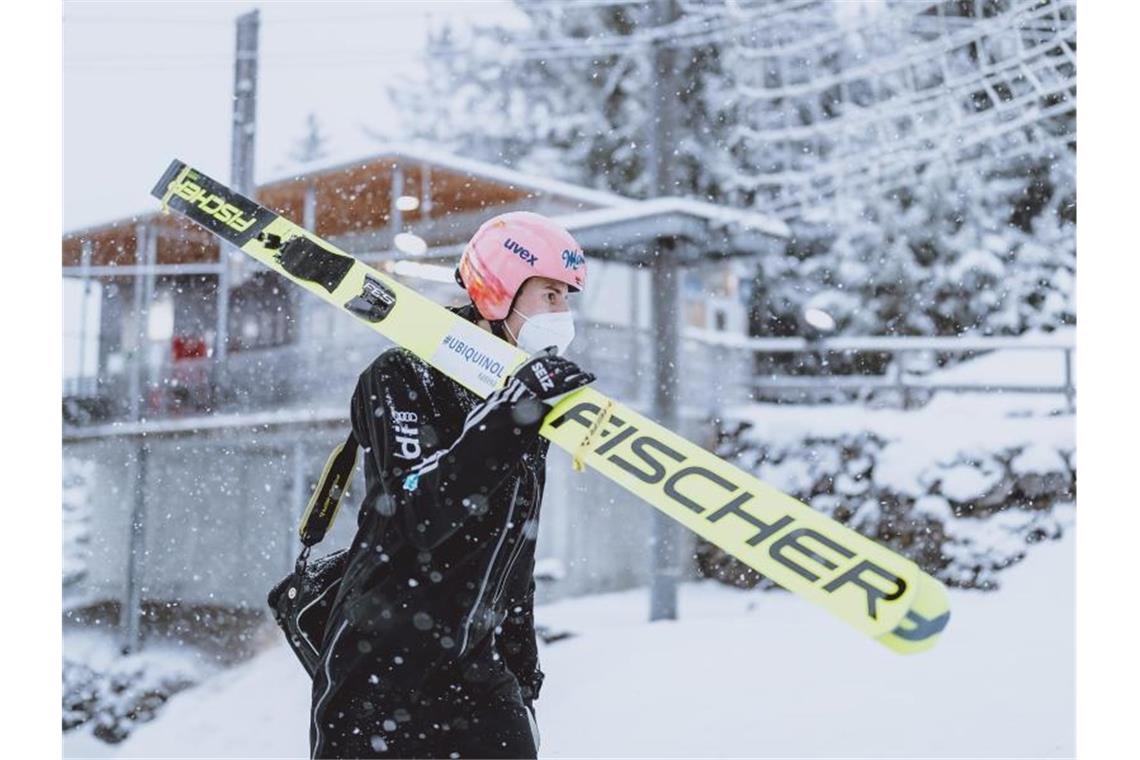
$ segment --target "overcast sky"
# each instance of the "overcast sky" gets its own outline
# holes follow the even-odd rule
[[[235,17],[259,7],[261,18],[255,177],[271,176],[304,133],[307,114],[316,113],[334,151],[375,144],[361,132],[361,125],[391,132],[397,120],[386,98],[386,86],[421,71],[420,53],[429,25],[450,17],[458,23],[489,22],[517,25],[522,17],[508,0],[384,0],[377,2],[236,2],[77,2],[64,2],[64,230],[72,230],[154,209],[149,190],[172,158],[178,157],[222,179],[229,179]]]

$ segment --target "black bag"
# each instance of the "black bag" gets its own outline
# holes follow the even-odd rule
[[[321,646],[330,611],[341,583],[349,552],[343,549],[306,564],[300,562],[296,570],[281,581],[269,592],[268,601],[277,622],[284,632],[289,644],[310,676],[314,675],[320,658]]]
[[[337,595],[348,561],[349,550],[339,550],[309,563],[308,559],[312,546],[321,541],[334,519],[344,491],[354,467],[358,445],[351,431],[345,442],[337,446],[329,456],[317,488],[306,509],[299,530],[303,547],[292,572],[274,586],[268,595],[267,601],[290,646],[310,676],[314,676],[320,657],[324,634],[330,612]]]

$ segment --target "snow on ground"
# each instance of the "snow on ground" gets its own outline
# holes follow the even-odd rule
[[[845,404],[812,406],[760,403],[731,407],[726,410],[725,418],[752,422],[756,435],[773,444],[791,444],[801,440],[806,433],[814,437],[826,437],[867,430],[889,439],[909,439],[923,442],[923,461],[932,461],[931,453],[950,447],[996,450],[1004,446],[1025,444],[1028,440],[1072,449],[1075,427],[1073,415],[1062,413],[1065,403],[1060,396],[1024,394],[963,394],[939,393],[921,409],[870,408],[861,404]]]
[[[567,600],[536,608],[538,623],[577,634],[540,649],[547,680],[537,707],[545,757],[1070,757],[1074,755],[1074,540],[1070,531],[1064,540],[1039,546],[1022,564],[1008,571],[1001,592],[950,591],[953,618],[940,644],[932,651],[909,657],[895,655],[791,594],[736,590],[707,581],[682,585],[679,621],[646,624],[647,594],[639,590]],[[65,757],[307,757],[308,678],[282,642],[256,658],[175,696],[159,717],[114,748],[78,731],[64,736]]]
[[[65,735],[65,747],[69,755],[88,757],[113,756],[113,748],[90,733],[97,723],[102,723],[109,732],[119,725],[134,722],[126,716],[140,707],[143,695],[149,692],[168,694],[174,689],[201,682],[212,683],[210,677],[221,672],[218,666],[198,650],[167,642],[153,643],[141,651],[125,657],[120,652],[121,639],[117,633],[101,630],[66,627],[63,633],[63,651],[70,666],[65,666],[63,679],[64,701],[71,709],[64,709],[64,721],[88,720],[83,726]],[[84,694],[95,696],[96,706],[85,704]]]

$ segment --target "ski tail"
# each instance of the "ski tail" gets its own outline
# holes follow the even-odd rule
[[[199,172],[183,162],[174,159],[150,193],[163,203],[163,208],[176,210],[238,248],[258,236],[278,215]]]

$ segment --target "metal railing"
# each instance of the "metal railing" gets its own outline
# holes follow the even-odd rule
[[[682,332],[681,404],[713,407],[765,399],[810,402],[842,396],[851,401],[867,401],[892,395],[905,408],[935,392],[1056,394],[1064,397],[1070,412],[1075,408],[1075,346],[1069,334],[1022,337],[916,337],[902,336],[838,337],[815,340],[800,337],[780,338],[755,338],[716,331],[690,328]],[[640,377],[652,377],[649,368],[655,343],[651,332],[598,324],[585,324],[581,330],[586,345],[578,351],[582,361],[587,362],[614,394],[633,401],[650,392]],[[1055,378],[1005,379],[965,382],[943,379],[940,364],[953,365],[946,357],[980,356],[996,351],[1043,352],[1056,355]],[[786,371],[797,362],[787,361],[760,372],[760,360],[780,355],[807,357],[841,357],[876,356],[882,371],[802,374]]]
[[[358,375],[386,345],[382,340],[371,339],[357,342],[306,343],[231,352],[218,364],[212,357],[145,363],[141,369],[139,415],[145,420],[309,406],[323,406],[339,402],[346,405]],[[70,405],[93,411],[90,422],[99,423],[131,420],[129,372],[124,372],[64,383],[65,411]],[[69,421],[73,424],[83,424],[87,420],[81,417]]]
[[[1056,394],[1064,397],[1070,411],[1074,410],[1076,387],[1074,364],[1076,348],[1070,334],[1039,335],[1028,337],[914,337],[906,336],[838,337],[815,340],[803,338],[749,338],[710,331],[689,329],[683,333],[691,355],[716,349],[753,357],[792,354],[819,356],[873,354],[887,357],[882,374],[748,374],[737,394],[752,399],[798,393],[805,394],[846,390],[865,401],[884,390],[897,393],[903,406],[909,406],[914,400],[935,392]],[[948,356],[985,355],[996,351],[1041,352],[1056,355],[1055,378],[1035,377],[1029,380],[996,377],[982,381],[959,381],[944,379],[942,363]],[[697,360],[692,366],[701,367],[703,363]]]
[[[1064,397],[1070,410],[1075,406],[1074,345],[1068,335],[1021,337],[839,337],[814,341],[803,338],[757,338],[690,328],[683,331],[679,389],[681,405],[704,409],[765,399],[806,403],[842,399],[854,402],[884,401],[908,407],[936,392],[1057,394]],[[347,403],[357,376],[386,345],[368,335],[365,341],[299,344],[230,353],[218,369],[209,358],[149,365],[143,374],[140,414],[148,419]],[[655,338],[648,330],[584,321],[570,355],[599,374],[598,388],[633,405],[649,405]],[[975,383],[941,378],[938,357],[988,354],[994,351],[1045,352],[1057,355],[1054,377],[1041,377],[1028,381],[996,378]],[[100,422],[130,419],[129,384],[126,374],[88,378],[65,385],[65,400],[69,390],[100,401]],[[812,374],[789,371],[808,357],[846,357],[848,366],[860,355],[875,357],[876,371]],[[783,363],[771,359],[783,355]]]

